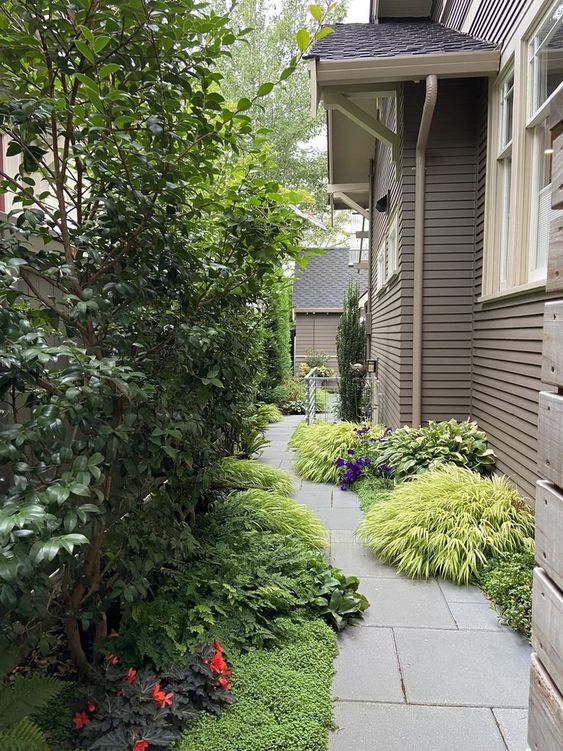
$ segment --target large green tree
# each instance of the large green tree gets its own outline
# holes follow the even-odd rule
[[[228,451],[256,394],[255,361],[259,310],[279,278],[281,262],[300,254],[296,242],[302,223],[288,207],[276,184],[259,176],[263,165],[248,144],[255,142],[249,107],[273,87],[268,83],[234,103],[223,98],[218,63],[237,42],[228,19],[191,0],[7,0],[0,5],[0,129],[11,155],[20,159],[16,174],[0,173],[0,190],[14,195],[14,210],[0,225],[0,460],[3,464],[4,497],[0,512],[0,613],[4,635],[48,647],[44,632],[53,624],[64,629],[72,658],[82,675],[92,673],[85,645],[107,634],[107,613],[115,603],[124,609],[146,595],[163,562],[182,559],[193,544],[191,524],[218,456]],[[289,76],[299,62],[294,56],[283,76]],[[310,42],[306,32],[299,35],[302,49]]]

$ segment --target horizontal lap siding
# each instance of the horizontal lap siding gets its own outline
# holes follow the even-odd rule
[[[382,213],[372,210],[372,216],[371,272],[371,357],[377,357],[382,411],[381,418],[386,424],[397,426],[409,422],[411,406],[412,348],[412,305],[409,296],[412,285],[412,261],[410,257],[412,241],[405,230],[404,214],[406,209],[414,210],[402,193],[402,182],[391,159],[390,149],[378,142],[375,147],[374,177],[372,184],[372,205],[389,191],[390,198],[387,212]],[[398,256],[398,274],[380,291],[376,293],[376,258],[380,242],[388,229],[389,221],[394,215],[398,212],[399,243]],[[391,118],[388,102],[382,115],[389,126],[402,132],[402,90],[397,99],[397,118]],[[398,172],[402,176],[402,164]]]
[[[533,506],[534,484],[538,478],[537,459],[538,394],[541,389],[541,363],[543,316],[546,294],[538,293],[485,303],[480,303],[484,233],[485,178],[486,150],[486,105],[483,99],[479,161],[479,177],[477,205],[472,371],[472,396],[471,415],[488,435],[490,443],[497,455],[497,468],[512,479]]]
[[[514,30],[531,4],[532,0],[480,0],[477,10],[470,24],[469,33],[477,38],[489,41],[504,46],[510,38]],[[471,6],[475,6],[476,0],[442,0],[434,4],[432,15],[435,20],[439,20],[446,26],[459,30],[463,28]]]
[[[473,115],[480,98],[481,81],[451,81],[441,80],[428,144],[425,186],[424,278],[423,309],[422,416],[423,421],[457,418],[464,419],[471,413],[471,367],[473,280],[475,241],[475,219],[478,172],[478,133]],[[405,164],[405,193],[414,197],[415,181],[415,144],[418,133],[424,92],[424,86],[411,84],[405,89],[409,104],[406,110],[406,141],[410,145]],[[412,242],[414,238],[414,212],[412,218]]]
[[[307,314],[297,313],[295,317],[295,367],[296,371],[301,363],[306,361],[306,351],[313,349],[322,351],[329,355],[328,365],[333,369],[337,370],[336,345],[336,333],[340,314],[332,313],[328,314],[324,313]]]

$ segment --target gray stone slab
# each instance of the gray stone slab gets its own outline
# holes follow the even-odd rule
[[[469,602],[450,602],[449,607],[459,629],[484,630],[509,630],[508,627],[502,625],[499,620],[496,611],[492,608],[490,604],[485,604]]]
[[[412,703],[509,707],[526,707],[528,702],[528,682],[529,661],[531,649],[524,639],[511,632],[412,629],[396,628],[395,636],[408,701]]]
[[[335,664],[336,672],[333,684],[333,696],[338,699],[349,700],[403,702],[404,698],[392,631],[391,629],[365,629],[353,627],[346,630],[339,638],[339,652]]]
[[[329,529],[333,530],[355,530],[362,517],[361,511],[354,509],[335,509],[327,508],[318,510],[318,516]]]
[[[363,622],[367,626],[385,626],[419,628],[456,629],[456,625],[438,586],[435,581],[412,580],[407,578],[383,578],[361,577],[361,590],[372,604]]]
[[[461,586],[444,579],[439,579],[439,584],[445,597],[448,602],[459,602],[487,604],[488,601],[481,591],[477,587],[470,585],[465,585]]]
[[[367,576],[372,577],[390,577],[394,578],[398,576],[396,570],[392,567],[379,562],[365,547],[358,543],[337,543],[333,542],[331,546],[331,553],[330,558],[332,565],[342,569],[346,574],[361,577]]]
[[[507,747],[509,751],[524,751],[528,748],[527,739],[527,729],[528,713],[527,709],[508,709],[494,708],[493,712]]]
[[[329,743],[330,751],[506,751],[492,714],[488,709],[453,707],[434,707],[391,704],[375,704],[351,702],[338,702],[335,706],[335,723],[338,730],[331,734]]]
[[[342,543],[355,543],[356,541],[355,535],[353,530],[331,530],[331,541],[333,544]]]
[[[323,486],[316,488],[304,488],[301,486],[293,495],[293,497],[303,503],[323,504],[327,509],[331,509],[332,499],[332,492],[330,488],[328,489]]]
[[[344,491],[335,486],[332,496],[334,508],[359,508],[359,503],[358,496],[354,493],[350,491]]]

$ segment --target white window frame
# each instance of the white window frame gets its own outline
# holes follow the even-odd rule
[[[385,272],[386,266],[386,242],[385,237],[380,244],[378,250],[376,257],[376,292],[382,289],[386,280]]]
[[[387,274],[386,279],[389,279],[398,271],[398,216],[396,212],[389,222],[389,226],[387,234]]]
[[[508,271],[511,258],[510,244],[511,191],[512,169],[512,152],[514,121],[514,101],[515,79],[514,65],[511,65],[503,77],[497,89],[497,102],[499,110],[499,134],[497,152],[497,181],[499,190],[498,203],[499,208],[498,217],[499,226],[498,231],[498,281],[496,286],[499,292],[508,288]]]

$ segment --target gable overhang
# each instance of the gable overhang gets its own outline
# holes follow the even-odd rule
[[[396,97],[399,86],[407,81],[423,81],[429,74],[441,78],[491,77],[497,75],[500,65],[500,49],[456,52],[371,58],[310,59],[311,106],[314,113],[322,101],[327,111],[328,165],[329,197],[331,208],[361,210],[365,217],[369,204],[369,160],[373,158],[376,139],[391,147],[394,159],[398,160],[398,135],[388,130],[379,120],[378,103],[383,98]],[[347,191],[341,186],[350,186]]]

